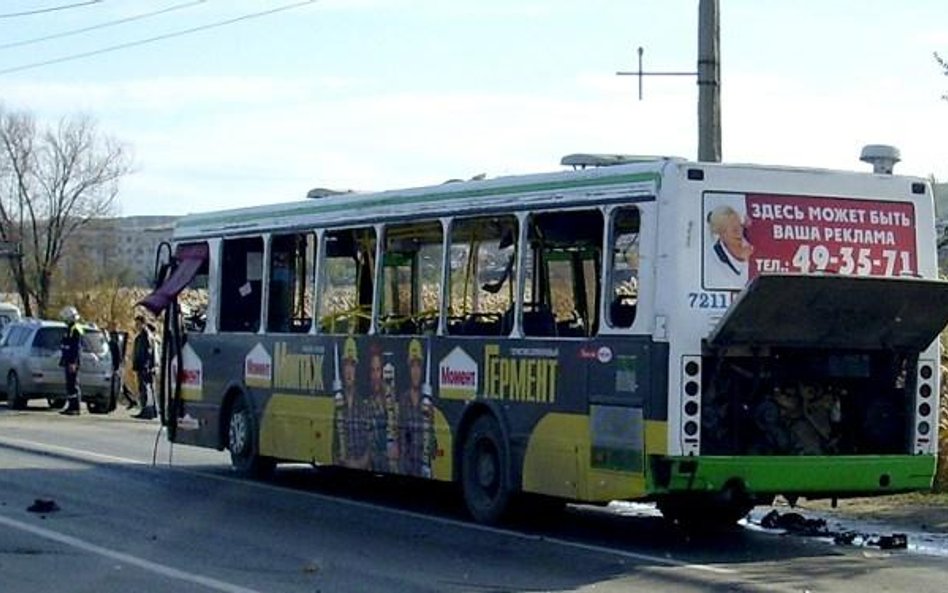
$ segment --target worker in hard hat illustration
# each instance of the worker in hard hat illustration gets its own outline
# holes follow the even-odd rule
[[[341,380],[339,376],[338,344],[336,352],[336,380],[334,381],[335,397],[333,444],[333,462],[346,467],[361,469],[369,469],[370,462],[369,434],[365,402],[358,396],[357,381],[358,350],[355,338],[349,337],[344,340],[341,368]]]
[[[399,466],[400,473],[416,476],[431,477],[432,464],[436,449],[436,442],[433,423],[433,407],[430,384],[423,382],[424,353],[421,342],[415,338],[409,342],[407,359],[409,380],[408,388],[403,392],[398,404]]]

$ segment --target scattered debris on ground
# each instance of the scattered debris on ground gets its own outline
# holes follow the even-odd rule
[[[38,513],[42,514],[54,512],[60,510],[60,508],[54,500],[50,499],[44,499],[36,498],[33,504],[26,508],[28,512]]]
[[[908,549],[908,536],[904,533],[894,533],[890,535],[881,535],[862,533],[853,530],[841,531],[834,531],[829,528],[825,519],[819,518],[806,518],[802,514],[794,512],[781,513],[776,510],[772,510],[761,518],[759,525],[766,529],[781,529],[790,534],[811,537],[831,537],[834,543],[838,545],[866,547],[867,546],[877,547],[883,550]]]

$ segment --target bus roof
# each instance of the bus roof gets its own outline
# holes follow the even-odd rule
[[[812,168],[695,162],[674,158],[657,158],[653,160],[583,169],[448,182],[439,185],[374,192],[350,192],[291,202],[186,215],[177,221],[174,235],[176,240],[257,233],[280,229],[328,227],[381,222],[410,215],[437,217],[460,213],[479,213],[498,210],[498,206],[509,208],[551,204],[551,198],[559,205],[579,205],[586,201],[605,202],[639,196],[655,196],[660,189],[663,178],[688,168],[799,172],[869,177],[873,174]]]

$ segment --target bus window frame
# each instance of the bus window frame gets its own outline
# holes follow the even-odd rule
[[[453,290],[450,263],[450,246],[454,245],[453,241],[456,222],[466,222],[494,218],[498,219],[510,218],[518,225],[517,240],[513,245],[514,253],[513,263],[516,267],[521,267],[519,251],[523,248],[520,242],[523,238],[520,230],[524,227],[522,218],[529,211],[522,209],[510,209],[500,208],[488,213],[482,211],[468,212],[450,218],[452,223],[445,235],[447,241],[445,251],[449,262],[443,272],[445,276],[444,282],[447,286],[448,292],[447,300],[442,303],[444,310],[442,317],[445,328],[445,335],[464,338],[470,337],[499,339],[513,337],[514,328],[517,326],[516,311],[520,297],[520,271],[516,269],[516,280],[508,277],[507,281],[512,283],[513,291],[508,309],[512,307],[513,319],[511,330],[506,333],[490,334],[451,334],[448,330],[448,320],[452,303]],[[481,290],[477,277],[481,272],[478,264],[474,270],[473,290],[475,291],[472,307],[476,309],[478,301],[477,291]],[[480,245],[473,253],[475,258],[479,257]],[[500,312],[500,323],[502,329],[504,312]],[[468,295],[461,295],[465,303]],[[479,312],[473,311],[474,315]]]
[[[264,244],[263,261],[263,278],[261,292],[262,303],[260,309],[261,318],[259,322],[259,328],[256,334],[263,335],[276,332],[269,332],[268,324],[269,320],[270,296],[270,291],[272,248],[273,232],[267,232],[262,235]]]
[[[263,259],[261,263],[260,294],[259,299],[263,299],[267,283],[267,245],[266,234],[255,233],[253,234],[239,234],[221,238],[219,263],[216,267],[219,273],[216,300],[218,328],[216,333],[235,333],[255,335],[261,335],[264,321],[263,313],[266,305],[266,301],[261,301],[257,322],[258,326],[256,330],[248,330],[232,329],[224,330],[219,327],[222,320],[223,302],[224,297],[223,288],[224,266],[224,253],[227,243],[236,243],[251,240],[256,240],[260,242],[262,247],[261,255]],[[258,252],[244,251],[243,265],[247,266],[248,260],[246,256],[250,253]],[[245,278],[245,282],[249,283],[251,279]]]
[[[529,249],[528,241],[529,233],[528,221],[532,211],[517,211],[515,214],[518,226],[518,241],[516,259],[517,257],[516,283],[514,287],[514,302],[513,325],[506,337],[516,339],[521,339],[525,338],[522,328],[523,303],[524,285],[526,278],[526,253]]]
[[[367,332],[368,335],[378,335],[378,320],[379,310],[381,306],[383,271],[382,259],[383,255],[383,248],[386,238],[387,224],[377,223],[373,225],[375,233],[375,248],[373,278],[373,291],[370,316],[370,323]]]
[[[441,275],[440,297],[438,322],[436,335],[442,337],[448,335],[447,328],[447,322],[449,301],[451,288],[450,283],[450,242],[453,226],[453,217],[440,217],[442,229],[442,252]]]
[[[602,284],[603,294],[600,300],[600,319],[606,322],[600,324],[599,335],[604,334],[602,330],[606,329],[606,334],[623,333],[630,333],[640,325],[641,309],[640,304],[642,289],[638,282],[640,273],[636,275],[637,287],[637,311],[630,326],[618,326],[614,324],[609,306],[613,300],[614,287],[612,283],[615,265],[615,255],[613,251],[615,234],[614,219],[619,211],[629,209],[636,209],[639,218],[638,235],[639,254],[641,258],[643,223],[643,210],[639,202],[611,204],[602,207],[606,226],[604,235],[603,254],[604,259]]]
[[[221,292],[221,266],[223,254],[223,238],[219,237],[207,238],[209,259],[208,266],[208,298],[204,334],[219,334],[220,307],[219,296]]]
[[[322,305],[324,301],[322,297],[325,292],[326,273],[328,269],[324,262],[327,255],[326,238],[327,234],[350,232],[361,230],[371,230],[374,234],[372,238],[376,241],[372,273],[371,277],[373,282],[372,301],[370,305],[370,323],[365,332],[352,331],[348,325],[344,334],[335,333],[327,331],[319,331],[315,333],[327,335],[374,335],[374,323],[376,307],[375,303],[377,296],[376,291],[378,287],[377,280],[380,253],[379,249],[380,241],[379,229],[385,226],[381,223],[362,224],[326,227],[321,230],[318,245],[319,252],[317,259],[322,275],[318,277],[317,283],[315,287],[317,298],[314,299],[316,308],[316,315],[314,315],[314,325],[322,326]],[[358,278],[359,270],[356,266],[356,298],[358,301]],[[362,305],[357,303],[356,310]]]
[[[406,218],[380,225],[378,246],[379,250],[377,258],[376,299],[373,305],[373,318],[376,323],[375,328],[379,328],[378,317],[383,313],[382,308],[385,288],[383,284],[384,276],[384,265],[383,258],[387,253],[384,248],[388,242],[388,229],[409,226],[438,225],[441,236],[440,248],[442,252],[439,276],[439,291],[438,314],[435,335],[442,335],[442,321],[444,317],[444,292],[446,259],[445,254],[447,236],[446,223],[452,219],[446,217],[436,218],[427,218],[421,217],[417,219]],[[413,294],[412,298],[418,300],[417,307],[420,312],[422,303],[420,278],[417,287],[413,286],[412,292],[417,288],[418,294]],[[403,335],[421,336],[425,334],[417,333]],[[373,335],[380,334],[376,330]],[[420,275],[420,269],[415,271]]]
[[[576,212],[599,212],[602,222],[601,232],[604,242],[611,228],[607,206],[601,205],[593,205],[574,204],[566,207],[552,208],[539,207],[524,211],[527,216],[521,223],[526,232],[523,238],[523,259],[519,262],[524,274],[523,280],[518,287],[525,290],[527,250],[532,250],[529,244],[529,226],[531,217],[537,215]],[[588,340],[599,334],[602,327],[602,309],[604,298],[604,287],[602,283],[602,275],[605,269],[605,251],[599,254],[599,292],[593,296],[599,301],[594,305],[599,317],[597,331],[583,336],[555,336],[524,335],[522,332],[523,298],[518,299],[517,305],[520,310],[517,315],[521,330],[521,337],[531,339],[553,339],[558,340],[571,339]],[[633,207],[639,210],[641,221],[641,210],[637,205],[631,206],[624,204],[615,205],[615,209]],[[553,308],[552,295],[551,293],[549,306]],[[602,244],[599,249],[604,249]],[[547,290],[552,289],[548,285]],[[535,294],[530,298],[536,298]]]
[[[313,242],[313,250],[317,248],[317,232],[309,228],[289,228],[282,229],[278,232],[268,232],[266,262],[270,268],[266,270],[266,291],[265,289],[267,307],[265,312],[266,328],[265,334],[292,334],[305,335],[313,333],[312,329],[315,324],[312,310],[307,311],[310,315],[310,329],[305,332],[292,332],[293,311],[289,312],[290,329],[284,332],[270,329],[270,298],[271,290],[273,249],[272,245],[275,238],[286,237],[303,237],[308,248],[310,237]],[[305,266],[300,280],[293,283],[293,293],[290,301],[295,301],[296,296],[295,291],[299,288],[299,284],[309,284],[308,288],[315,291],[315,262],[313,263],[314,273],[310,275],[306,274]],[[295,274],[299,263],[299,259],[292,259],[292,268]],[[316,295],[312,294],[311,303],[316,300]],[[318,259],[319,253],[315,251],[314,256]],[[306,291],[304,287],[304,301]]]
[[[325,249],[324,245],[326,229],[319,227],[316,231],[316,249],[317,249],[313,283],[314,296],[311,313],[313,318],[313,322],[309,334],[314,335],[323,334],[320,330],[321,324],[318,315],[321,310],[322,300],[323,300],[322,279],[325,268]]]

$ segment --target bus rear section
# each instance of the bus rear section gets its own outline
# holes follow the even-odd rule
[[[948,321],[948,284],[937,280],[931,195],[925,184],[902,178],[902,194],[890,192],[897,179],[879,176],[776,174],[780,188],[797,179],[793,192],[761,191],[768,178],[759,173],[741,183],[741,176],[731,175],[740,191],[700,191],[700,215],[704,239],[689,254],[701,264],[686,298],[684,318],[671,330],[669,455],[650,456],[650,486],[664,512],[675,519],[699,521],[714,513],[717,520],[730,521],[742,516],[753,504],[770,502],[774,496],[820,498],[894,493],[930,488],[935,471],[939,404],[939,352],[937,336]]]

